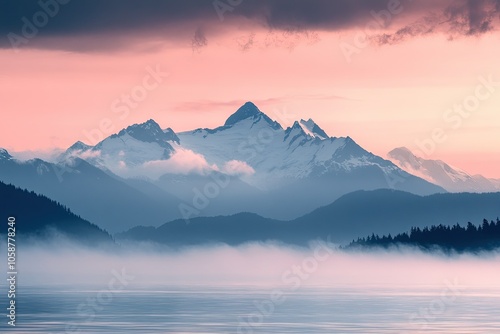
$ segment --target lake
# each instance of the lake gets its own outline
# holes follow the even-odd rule
[[[408,287],[302,287],[294,291],[282,290],[278,287],[234,286],[135,286],[131,285],[117,291],[104,287],[88,287],[21,286],[17,296],[17,326],[13,332],[28,333],[137,333],[302,333],[378,333],[500,333],[500,290],[488,289],[453,288],[452,284],[435,287],[424,286]],[[11,330],[5,326],[7,319],[3,318],[1,328]]]

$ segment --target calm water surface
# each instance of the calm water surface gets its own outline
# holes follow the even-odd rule
[[[287,292],[282,296],[272,294],[280,287],[221,287],[183,286],[128,287],[118,292],[86,287],[31,287],[26,287],[18,294],[17,323],[15,330],[5,326],[7,318],[3,318],[0,328],[1,332],[38,333],[220,333],[375,333],[379,334],[390,333],[500,333],[500,291],[493,289],[454,291],[446,286],[410,288],[301,288],[294,292]]]

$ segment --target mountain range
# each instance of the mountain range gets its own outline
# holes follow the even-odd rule
[[[15,160],[6,150],[0,150],[0,180],[47,196],[63,204],[82,217],[113,233],[121,232],[139,225],[158,226],[170,221],[181,220],[187,223],[199,217],[232,216],[246,211],[274,221],[295,221],[321,207],[328,206],[352,192],[385,189],[397,190],[399,194],[409,194],[424,196],[446,192],[449,185],[409,167],[408,154],[403,150],[394,150],[390,156],[397,164],[371,153],[360,146],[351,137],[332,137],[311,119],[295,121],[292,126],[285,128],[261,111],[252,102],[247,102],[226,119],[223,125],[215,128],[202,128],[177,133],[169,127],[163,128],[153,120],[127,127],[92,146],[79,141],[72,145],[54,161],[50,162],[39,159],[24,161]]]
[[[171,212],[177,213],[176,198],[158,189],[161,195],[155,195],[155,186],[147,182],[139,180],[126,180],[95,167],[82,159],[74,158],[63,163],[52,163],[38,159],[23,161],[16,160],[5,150],[0,150],[0,181],[42,194],[56,201],[69,208],[78,215],[111,232],[117,232],[137,225],[145,221],[154,224],[160,224],[168,220],[178,218]]]
[[[177,209],[170,212],[170,216],[188,219],[195,217],[234,214],[240,212],[253,212],[269,218],[286,220],[293,219],[331,202],[352,191],[390,188],[423,195],[446,191],[442,188],[404,171],[391,162],[365,150],[349,137],[331,137],[311,119],[296,121],[292,126],[285,128],[262,112],[252,102],[247,102],[228,118],[223,125],[212,129],[203,128],[177,133],[170,128],[162,128],[153,120],[130,126],[92,146],[77,142],[59,157],[59,163],[64,165],[76,157],[105,172],[127,180],[147,182],[155,187],[153,198],[164,192],[177,200]]]
[[[394,234],[415,227],[423,227],[433,225],[451,225],[465,221],[481,222],[484,216],[495,217],[500,216],[500,193],[486,193],[482,194],[466,193],[450,193],[421,196],[389,189],[369,191],[357,191],[343,196],[331,204],[317,209],[308,214],[290,221],[281,221],[262,217],[252,213],[241,213],[229,216],[203,217],[193,218],[188,225],[183,219],[171,221],[159,227],[147,226],[138,226],[115,236],[118,241],[154,242],[174,247],[193,245],[222,243],[234,245],[250,242],[276,241],[288,244],[305,245],[316,239],[324,239],[328,236],[331,241],[339,243],[346,243],[360,236],[375,234]]]

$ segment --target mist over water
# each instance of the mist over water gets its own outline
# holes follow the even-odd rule
[[[425,253],[408,248],[387,251],[345,252],[324,240],[313,244],[308,248],[295,248],[269,243],[256,243],[235,247],[216,245],[175,250],[160,249],[150,244],[128,245],[122,249],[88,249],[61,242],[18,247],[18,330],[25,333],[82,333],[86,332],[115,333],[137,332],[146,333],[434,333],[493,333],[500,330],[497,308],[500,298],[498,278],[500,273],[499,253],[449,256]]]
[[[85,283],[99,284],[108,278],[112,270],[124,270],[135,277],[134,284],[146,284],[256,285],[325,286],[377,286],[405,286],[442,284],[443,280],[458,279],[461,283],[479,287],[499,286],[500,269],[498,265],[500,253],[466,254],[448,256],[440,253],[425,253],[415,249],[405,248],[359,252],[339,250],[325,239],[311,244],[309,248],[300,248],[269,243],[252,243],[236,247],[218,245],[191,247],[179,250],[159,249],[150,244],[132,244],[123,249],[91,249],[78,247],[67,243],[58,243],[19,247],[18,252],[19,279],[22,283],[32,285],[74,284]],[[7,261],[2,258],[2,265]]]

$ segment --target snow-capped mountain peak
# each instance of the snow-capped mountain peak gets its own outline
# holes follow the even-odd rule
[[[312,137],[316,138],[320,138],[321,140],[329,138],[329,137],[324,130],[317,125],[310,117],[307,121],[303,119],[301,119],[298,123],[301,127],[305,133]]]
[[[170,127],[162,131],[166,134],[166,139],[169,141],[176,142],[174,143],[180,144],[180,140],[176,133]]]
[[[409,173],[436,184],[444,188],[448,191],[455,192],[479,192],[498,191],[497,183],[479,175],[471,175],[460,169],[452,166],[441,160],[434,160],[421,158],[416,156],[408,149],[404,147],[400,147],[393,150],[388,153],[388,157],[399,167]]]
[[[295,121],[292,126],[287,128],[284,133],[284,141],[288,141],[289,145],[296,141],[296,140],[300,138],[300,142],[303,143],[313,138],[313,136],[309,135],[303,128],[299,123],[298,121]]]
[[[122,136],[128,135],[133,138],[139,141],[150,143],[156,142],[162,147],[166,149],[171,150],[172,148],[168,141],[171,140],[171,135],[164,132],[158,124],[153,120],[151,119],[143,123],[135,124],[130,126],[122,130],[117,134],[111,136],[108,138],[124,137]],[[101,144],[99,144],[95,147],[97,147]]]
[[[80,142],[75,143],[59,157],[59,161],[66,161],[76,158],[80,158],[104,170],[108,170],[120,176],[127,176],[131,172],[131,168],[140,168],[146,163],[162,160],[168,160],[176,150],[173,148],[181,143],[175,132],[170,127],[163,131],[158,123],[151,119],[143,123],[134,124],[106,138],[93,147]]]
[[[0,160],[9,160],[13,158],[8,152],[8,151],[2,148],[0,148]]]
[[[69,163],[76,157],[78,157],[84,152],[90,152],[93,148],[93,146],[88,145],[80,141],[77,141],[66,150],[66,151],[59,155],[58,159],[56,159],[60,162]]]
[[[224,127],[232,126],[242,121],[250,119],[255,123],[263,120],[269,124],[274,129],[282,129],[281,125],[277,122],[274,121],[261,111],[260,111],[256,105],[251,102],[247,102],[242,106],[225,121]]]
[[[355,143],[350,137],[338,138],[330,137],[311,119],[297,121],[285,130],[278,124],[271,121],[251,103],[247,103],[227,119],[226,125],[213,129],[200,129],[179,133],[180,142],[183,147],[203,155],[207,162],[222,167],[229,161],[235,161],[246,164],[256,172],[249,176],[245,177],[245,182],[260,189],[272,189],[281,186],[285,183],[291,183],[310,178],[334,178],[343,173],[350,175],[361,173],[371,174],[373,170],[380,170],[378,176],[374,176],[378,183],[376,187],[383,187],[386,178],[380,175],[392,175],[400,171],[396,166],[389,162],[368,152]],[[423,188],[428,187],[422,183]]]
[[[77,142],[68,156],[81,158],[93,165],[123,177],[150,177],[152,172],[166,174],[180,166],[199,166],[212,168],[232,175],[244,171],[241,175],[243,182],[254,187],[260,191],[274,189],[312,179],[317,181],[321,179],[336,180],[342,185],[336,190],[340,193],[362,187],[384,187],[386,183],[385,175],[391,175],[400,171],[393,164],[366,151],[348,137],[342,138],[329,137],[312,119],[296,121],[293,125],[285,130],[280,124],[274,121],[261,111],[252,102],[247,102],[226,119],[225,124],[214,129],[204,128],[178,133],[169,128],[162,129],[154,120],[132,125],[108,137],[92,148]],[[422,182],[417,185],[423,189],[440,189]],[[344,185],[345,178],[353,179],[353,184]],[[359,181],[358,175],[363,175],[363,182]],[[330,194],[331,188],[327,187],[325,191]]]
[[[404,147],[400,147],[392,150],[388,153],[388,157],[392,160],[395,160],[401,167],[406,169],[410,168],[414,170],[418,170],[421,164],[419,160],[408,148]]]
[[[71,146],[66,150],[69,151],[75,151],[79,150],[84,151],[92,148],[92,146],[86,144],[80,141],[77,141]]]
[[[365,150],[349,137],[329,137],[312,119],[299,120],[286,130],[262,112],[253,103],[247,102],[228,118],[224,125],[214,128],[204,128],[176,133],[170,128],[161,128],[154,120],[132,125],[104,139],[97,145],[90,148],[81,143],[74,144],[75,151],[67,157],[82,159],[91,165],[126,179],[137,178],[148,181],[188,203],[198,191],[214,193],[210,187],[214,185],[220,186],[220,195],[210,206],[216,213],[219,208],[234,208],[235,202],[243,203],[244,210],[249,210],[245,203],[254,203],[251,207],[270,214],[285,211],[288,216],[291,210],[301,215],[352,191],[388,188],[411,191],[420,194],[438,193],[443,189],[403,172],[392,163]],[[219,184],[223,173],[231,181],[226,190]],[[146,190],[146,185],[130,180],[131,184],[135,184]],[[281,205],[280,210],[275,211],[275,204]]]
[[[468,173],[455,167],[453,167],[441,160],[433,160],[425,159],[415,156],[407,147],[402,147],[391,150],[388,154],[389,157],[394,160],[405,170],[411,169],[413,174],[419,174],[419,176],[430,181],[438,183],[435,178],[437,172],[443,172],[452,180],[456,180],[464,181],[472,177]]]

